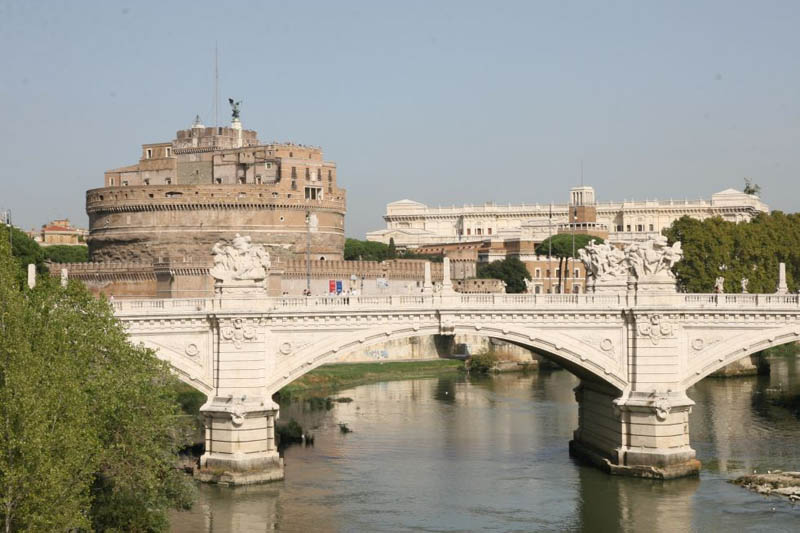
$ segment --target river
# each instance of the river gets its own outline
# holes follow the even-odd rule
[[[690,417],[691,442],[703,464],[701,477],[663,482],[610,476],[570,459],[566,446],[577,423],[577,407],[572,390],[578,380],[565,371],[471,379],[460,375],[370,384],[339,392],[338,396],[353,398],[351,403],[337,403],[329,410],[310,410],[309,406],[295,403],[281,410],[282,420],[294,418],[316,435],[314,447],[290,446],[285,452],[285,482],[236,489],[201,484],[197,503],[191,511],[171,514],[174,532],[329,531],[645,531],[649,532],[712,531],[800,531],[800,506],[778,497],[765,497],[726,482],[740,474],[771,469],[800,470],[800,420],[790,407],[779,406],[782,400],[800,397],[800,358],[774,358],[770,377],[705,379],[687,391],[696,404]],[[341,433],[339,423],[346,423],[353,433]]]

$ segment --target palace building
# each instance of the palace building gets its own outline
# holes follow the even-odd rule
[[[756,196],[730,189],[712,195],[710,200],[692,200],[597,202],[593,187],[574,187],[570,192],[570,202],[566,204],[533,204],[501,205],[493,203],[447,207],[432,207],[410,200],[403,200],[389,203],[384,218],[387,228],[367,233],[367,240],[389,243],[392,238],[397,247],[409,249],[432,245],[478,241],[500,241],[541,242],[550,234],[567,231],[604,235],[613,243],[627,243],[649,239],[659,234],[674,221],[685,215],[700,219],[717,216],[736,222],[751,220],[758,212],[769,212],[768,206]],[[581,224],[574,224],[578,219],[586,221]]]
[[[342,260],[344,247],[345,190],[338,186],[336,164],[324,160],[321,148],[289,143],[261,143],[255,131],[243,129],[236,110],[230,127],[205,127],[198,117],[190,128],[178,131],[175,139],[167,142],[143,144],[138,164],[106,171],[104,187],[86,191],[86,208],[90,221],[88,243],[91,260],[95,262],[156,262],[171,261],[207,262],[214,242],[231,239],[238,233],[248,234],[255,244],[263,244],[278,261],[305,258],[308,252],[312,260]]]

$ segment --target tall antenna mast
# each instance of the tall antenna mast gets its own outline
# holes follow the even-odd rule
[[[581,181],[580,185],[583,186],[584,184],[584,170],[583,159],[581,159],[580,175]]]
[[[218,59],[218,48],[216,40],[215,42],[214,73],[215,77],[214,94],[214,123],[217,128],[219,124],[218,117],[218,104],[219,96],[218,98],[219,86]]]

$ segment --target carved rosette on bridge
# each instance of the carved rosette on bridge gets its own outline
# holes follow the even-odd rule
[[[579,251],[579,256],[586,268],[589,277],[588,286],[592,292],[625,292],[631,283],[636,291],[651,292],[662,292],[673,293],[677,292],[676,278],[671,269],[683,256],[680,241],[669,246],[665,237],[659,236],[642,242],[630,244],[623,251],[607,243],[599,244],[592,241],[584,248]]]
[[[243,236],[236,234],[229,244],[222,242],[216,243],[212,249],[214,264],[210,271],[215,280],[215,293],[221,295],[243,295],[264,296],[267,292],[266,281],[271,264],[269,254],[262,245],[252,245],[250,236]]]

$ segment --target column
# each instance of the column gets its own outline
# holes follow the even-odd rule
[[[693,403],[684,393],[651,394],[634,392],[623,397],[609,387],[592,382],[583,381],[575,391],[579,407],[579,423],[569,447],[571,455],[591,463],[612,474],[655,479],[669,479],[699,474],[700,462],[695,459],[695,451],[689,446],[688,417]]]
[[[265,389],[267,333],[259,318],[242,311],[215,318],[215,392],[201,408],[205,425],[205,450],[195,477],[203,481],[232,485],[254,484],[283,478],[283,464],[277,450],[274,430],[279,408]]]

